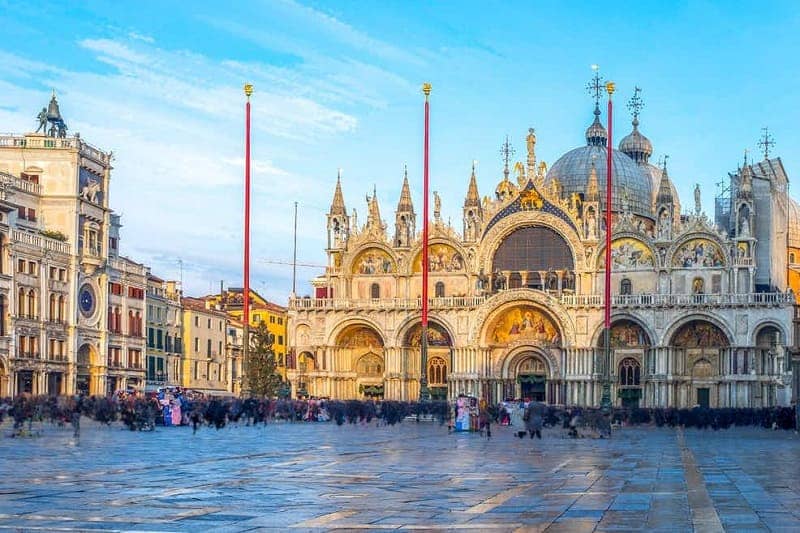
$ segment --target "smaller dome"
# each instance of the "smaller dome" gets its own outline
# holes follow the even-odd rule
[[[497,186],[495,192],[497,199],[504,200],[512,196],[518,192],[518,187],[514,184],[508,179],[508,174],[506,174],[504,178]]]
[[[790,198],[789,204],[788,223],[788,246],[792,248],[800,248],[800,206],[795,200]]]
[[[587,145],[592,146],[606,146],[607,142],[607,131],[599,120],[600,112],[599,106],[596,106],[594,112],[595,118],[593,122],[586,131],[586,137]]]
[[[619,150],[627,155],[636,162],[642,164],[646,164],[653,152],[653,147],[651,141],[638,130],[638,120],[634,120],[633,125],[633,131],[621,140],[619,146]]]

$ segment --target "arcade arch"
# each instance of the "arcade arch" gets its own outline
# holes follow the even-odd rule
[[[723,351],[730,346],[729,338],[722,329],[712,322],[702,319],[692,319],[682,324],[674,333],[669,344],[674,347],[678,361],[685,369],[691,380],[687,385],[687,398],[691,404],[706,407],[716,406],[719,387],[718,378],[721,368]]]
[[[97,349],[91,343],[86,343],[80,346],[77,355],[77,371],[76,392],[90,395],[105,394],[104,385],[102,381],[103,372],[101,367],[103,362]]]
[[[362,323],[355,323],[346,327],[336,336],[335,347],[335,357],[339,365],[344,369],[355,372],[356,376],[355,382],[359,396],[382,397],[384,388],[385,358],[384,340],[378,331],[369,325]]]
[[[426,373],[431,399],[447,399],[447,376],[452,366],[452,352],[453,344],[452,337],[444,326],[432,320],[428,324],[427,334],[428,356]],[[420,322],[417,322],[408,329],[402,340],[402,348],[406,361],[412,361],[411,366],[417,370],[421,361],[422,327]]]

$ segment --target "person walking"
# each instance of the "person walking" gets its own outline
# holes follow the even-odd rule
[[[528,431],[531,439],[533,439],[534,435],[541,440],[541,431],[543,427],[544,416],[546,407],[543,403],[536,401],[531,401],[529,404],[525,415],[526,419],[526,428]]]
[[[507,408],[510,412],[510,424],[512,427],[515,435],[519,438],[523,438],[526,433],[526,425],[523,419],[525,412],[525,408],[524,403],[520,401],[521,402],[509,404]]]
[[[81,412],[83,405],[83,399],[82,395],[76,395],[72,408],[70,415],[71,423],[74,430],[73,438],[78,438],[80,434],[80,424]]]
[[[491,439],[491,415],[488,407],[488,403],[485,399],[481,399],[479,403],[479,428],[482,436],[485,429],[486,433],[487,439]]]

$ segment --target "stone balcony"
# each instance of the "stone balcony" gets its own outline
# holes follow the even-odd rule
[[[795,298],[792,293],[773,293],[719,294],[650,294],[616,295],[612,296],[612,307],[617,308],[657,307],[662,308],[739,307],[774,307],[794,304]],[[294,298],[289,300],[289,310],[340,310],[363,309],[388,310],[420,310],[422,306],[422,299],[392,298],[381,299],[317,298]],[[475,309],[494,296],[472,296],[470,297],[453,297],[429,298],[429,310],[457,309]],[[603,308],[604,299],[602,294],[575,295],[571,294],[552,294],[536,291],[546,295],[567,308]],[[522,300],[531,289],[511,289],[503,292],[519,292]]]
[[[19,190],[33,194],[39,195],[41,191],[41,187],[40,184],[30,181],[22,179],[6,172],[0,172],[0,180],[7,185]],[[2,142],[2,137],[0,137],[0,142]]]
[[[63,138],[59,138],[36,134],[20,135],[4,134],[0,136],[0,147],[36,149],[69,150],[76,150],[83,156],[105,165],[110,163],[110,154],[103,151],[93,146],[76,136]]]
[[[12,241],[21,243],[41,249],[53,251],[68,255],[71,253],[71,248],[70,243],[32,233],[15,229],[12,229]]]

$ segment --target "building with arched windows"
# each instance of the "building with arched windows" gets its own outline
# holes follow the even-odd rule
[[[632,130],[613,152],[612,230],[611,243],[612,316],[610,372],[612,397],[616,405],[748,407],[788,404],[791,400],[790,356],[794,297],[788,286],[787,229],[792,220],[785,172],[779,158],[739,164],[724,195],[717,198],[714,220],[701,213],[699,187],[695,189],[694,208],[683,212],[666,164],[651,165],[652,144],[640,131],[636,104]],[[536,133],[529,129],[526,161],[511,164],[507,149],[503,170],[492,197],[480,197],[475,167],[468,179],[460,233],[441,220],[439,197],[435,194],[429,241],[430,320],[426,374],[433,397],[452,398],[464,393],[494,400],[528,397],[559,405],[599,406],[604,374],[603,341],[607,135],[597,106],[584,145],[567,152],[550,167],[536,159]],[[362,225],[347,212],[339,178],[328,217],[328,266],[324,274],[312,281],[315,296],[290,300],[290,380],[294,388],[321,397],[414,400],[419,396],[421,370],[422,242],[406,175],[397,207],[393,235],[388,235],[375,194],[368,196],[367,221]]]
[[[108,197],[113,154],[92,146],[76,134],[69,137],[55,93],[39,116],[41,132],[0,135],[0,244],[0,397],[22,394],[104,394],[127,389],[144,389],[146,371],[143,365],[146,267],[119,254],[121,218],[113,213]]]

